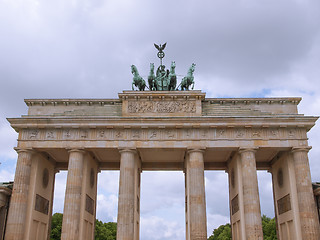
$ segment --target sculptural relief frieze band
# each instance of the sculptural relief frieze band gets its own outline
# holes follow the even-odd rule
[[[36,141],[80,141],[109,141],[118,140],[123,141],[152,140],[156,141],[169,140],[187,141],[192,140],[202,140],[211,141],[224,139],[229,141],[254,140],[307,140],[306,132],[302,129],[280,128],[214,128],[210,127],[196,128],[169,128],[160,126],[157,128],[120,128],[110,129],[106,128],[86,129],[44,129],[38,130],[32,129],[24,130],[20,133],[19,140]]]
[[[196,111],[196,102],[194,101],[129,101],[128,104],[128,112],[131,113],[180,113],[178,112],[187,113],[195,113]]]

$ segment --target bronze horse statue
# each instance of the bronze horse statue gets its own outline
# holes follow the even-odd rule
[[[193,73],[195,69],[195,65],[196,66],[193,62],[192,64],[188,71],[187,76],[185,76],[182,80],[180,84],[182,86],[180,86],[182,91],[187,90],[189,90],[189,87],[192,85],[191,89],[193,90],[194,86],[194,78]]]
[[[175,61],[172,61],[169,74],[168,73],[169,85],[168,90],[171,91],[172,91],[176,90],[177,78],[175,71],[175,67],[176,67]]]
[[[144,91],[144,90],[146,86],[145,80],[139,75],[137,68],[135,65],[132,65],[131,67],[131,71],[133,75],[132,90],[134,90],[134,86],[138,87],[139,91]]]
[[[158,90],[158,86],[157,82],[155,78],[154,69],[154,63],[150,63],[150,70],[148,78],[148,82],[150,91],[156,91]]]

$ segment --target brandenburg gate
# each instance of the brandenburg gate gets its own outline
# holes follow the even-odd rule
[[[94,240],[97,192],[97,175],[102,170],[120,170],[117,227],[117,240],[138,240],[140,225],[140,175],[142,171],[153,170],[170,170],[183,171],[185,175],[185,210],[186,240],[207,240],[206,204],[205,191],[204,170],[224,170],[228,173],[229,185],[230,220],[233,240],[263,240],[261,216],[257,176],[257,170],[268,170],[272,175],[274,204],[279,240],[320,240],[319,223],[312,187],[308,157],[309,147],[307,133],[314,125],[318,118],[299,114],[297,108],[301,98],[205,98],[205,93],[199,90],[191,90],[194,86],[193,73],[196,65],[193,63],[177,88],[177,76],[175,72],[175,61],[171,63],[170,70],[165,70],[162,60],[166,44],[156,46],[161,63],[154,75],[154,63],[150,64],[150,72],[148,78],[149,91],[145,91],[146,83],[139,74],[135,65],[130,66],[133,76],[132,90],[137,86],[139,91],[122,91],[117,99],[27,99],[28,114],[19,118],[8,119],[12,127],[19,133],[17,149],[18,158],[5,235],[5,240],[40,240],[49,239],[52,212],[55,175],[59,170],[68,170],[65,196],[61,240]]]
[[[143,170],[178,170],[185,172],[185,219],[187,240],[207,239],[206,224],[206,204],[205,197],[204,170],[224,170],[228,173],[229,185],[230,218],[233,239],[263,239],[257,177],[256,170],[268,170],[272,175],[275,209],[278,233],[281,240],[294,239],[319,240],[319,222],[313,195],[308,159],[309,148],[307,133],[314,125],[318,117],[309,117],[298,113],[297,108],[301,98],[205,98],[205,93],[198,90],[188,91],[125,91],[119,94],[119,99],[29,99],[25,101],[28,106],[28,114],[19,118],[8,119],[12,127],[19,133],[17,149],[18,157],[13,190],[7,223],[5,239],[25,239],[36,240],[48,239],[52,210],[55,173],[60,170],[68,170],[63,216],[62,239],[93,239],[96,210],[97,186],[97,173],[102,170],[120,170],[117,240],[139,240],[140,198],[140,175]]]

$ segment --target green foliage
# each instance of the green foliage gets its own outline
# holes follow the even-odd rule
[[[271,219],[263,215],[262,218],[262,222],[263,232],[264,240],[277,240],[276,225],[275,218]]]
[[[207,239],[210,240],[231,240],[231,228],[230,224],[220,225],[217,229],[214,229],[213,234]]]
[[[60,240],[61,238],[61,234],[62,224],[63,214],[59,213],[55,213],[52,217],[51,229],[50,240]]]
[[[95,240],[116,240],[116,238],[117,224],[113,222],[103,223],[102,221],[96,220],[95,233]]]
[[[264,240],[277,240],[276,225],[275,218],[271,219],[263,215],[262,218],[262,222],[263,234]],[[208,239],[209,240],[231,240],[231,228],[230,224],[220,225],[216,230],[215,228],[212,234]]]
[[[96,220],[95,231],[95,240],[116,240],[117,225],[118,224],[113,222],[103,223],[102,221]],[[59,213],[55,213],[52,217],[50,240],[59,240],[61,239],[61,235],[62,225],[63,214]]]

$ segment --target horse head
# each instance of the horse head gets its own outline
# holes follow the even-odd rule
[[[132,74],[135,74],[133,75],[138,74],[138,71],[135,65],[131,65],[131,70]]]
[[[153,74],[154,72],[154,63],[150,63],[150,74]]]
[[[195,65],[193,62],[190,68],[191,72],[194,72],[195,70],[196,63]]]
[[[175,61],[172,61],[171,64],[171,69],[175,69],[176,65]]]

